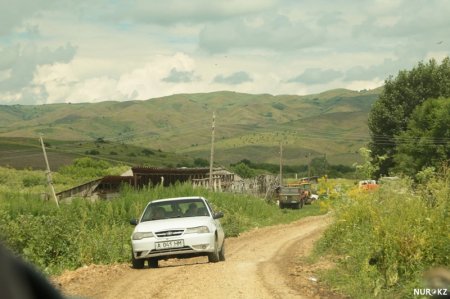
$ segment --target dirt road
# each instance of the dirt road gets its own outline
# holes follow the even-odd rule
[[[90,298],[306,298],[327,297],[326,292],[322,292],[310,276],[315,273],[311,270],[297,264],[301,256],[306,255],[310,250],[314,241],[320,236],[329,221],[329,217],[325,216],[307,217],[294,223],[258,229],[243,234],[237,238],[226,239],[226,262],[208,263],[206,257],[190,259],[161,261],[159,269],[147,269],[139,270],[131,269],[129,265],[99,266],[91,266],[65,273],[54,280],[65,294]]]

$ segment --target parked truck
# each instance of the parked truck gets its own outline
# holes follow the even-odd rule
[[[305,198],[306,200],[305,194],[302,190],[297,187],[292,187],[280,186],[275,189],[275,198],[277,204],[281,209],[291,207],[289,208],[298,209],[302,208],[305,203]]]
[[[317,190],[318,177],[314,176],[316,177],[310,177],[302,178],[294,182],[289,183],[288,182],[287,187],[292,188],[298,188],[298,192],[302,194],[304,204],[310,204],[315,200],[317,200],[319,196],[315,194]]]

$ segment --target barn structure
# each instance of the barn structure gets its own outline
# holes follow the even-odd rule
[[[119,193],[121,185],[127,184],[135,188],[151,187],[157,185],[169,186],[178,182],[181,183],[190,182],[195,186],[209,187],[209,168],[169,168],[147,167],[132,167],[132,176],[108,176],[87,182],[67,190],[60,192],[56,194],[59,200],[69,199],[75,197],[81,197],[94,199],[98,198],[105,199],[115,198]],[[235,174],[220,168],[213,169],[213,189],[219,191],[227,190],[232,184],[235,179]]]
[[[143,167],[133,167],[134,186],[140,187],[161,184],[164,186],[168,186],[178,182],[182,183],[187,182],[202,182],[200,186],[208,187],[208,183],[203,182],[209,182],[209,168],[165,168]],[[213,181],[222,188],[232,183],[235,178],[235,174],[221,168],[215,168],[213,171]]]
[[[119,193],[121,185],[125,184],[132,185],[133,181],[133,176],[105,176],[105,177],[93,180],[66,190],[56,193],[58,200],[69,200],[76,197],[80,197],[94,199],[100,198],[103,199],[110,199],[116,197]]]

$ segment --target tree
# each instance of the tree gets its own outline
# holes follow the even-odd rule
[[[363,147],[359,149],[359,152],[364,161],[363,164],[354,163],[354,165],[353,165],[356,169],[356,176],[361,179],[367,179],[374,178],[374,174],[379,170],[379,165],[374,160],[371,156],[371,150]],[[384,161],[385,157],[377,157],[378,162],[379,161]]]
[[[194,160],[194,165],[197,167],[205,167],[209,166],[209,161],[205,159],[201,158],[197,158],[195,159]]]
[[[241,162],[238,164],[233,166],[232,168],[234,172],[238,175],[243,178],[251,178],[255,176],[256,176],[256,174],[255,170],[251,168],[246,164],[242,162]]]
[[[326,174],[326,171],[329,166],[327,161],[325,157],[316,157],[312,159],[310,165],[310,169],[311,175],[322,176]]]
[[[396,169],[411,176],[426,168],[433,168],[438,169],[443,161],[450,160],[450,98],[432,99],[426,101],[421,105],[417,107],[411,115],[406,131],[402,133],[396,138],[397,148],[397,153],[393,156],[396,163]]]
[[[408,122],[412,113],[416,107],[428,99],[433,98],[446,97],[450,97],[450,60],[447,56],[439,66],[433,58],[427,64],[420,62],[416,67],[409,71],[406,70],[400,71],[396,78],[389,77],[385,82],[384,90],[370,111],[368,123],[371,136],[371,142],[369,146],[374,162],[379,163],[380,167],[376,174],[381,174],[386,175],[395,164],[394,156],[397,151],[397,144],[394,137],[406,131]],[[378,161],[376,156],[386,156],[385,161]]]
[[[145,156],[153,155],[155,154],[154,151],[153,151],[149,149],[143,149],[142,152]]]

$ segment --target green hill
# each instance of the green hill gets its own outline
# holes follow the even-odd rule
[[[367,116],[371,106],[380,93],[380,89],[359,92],[342,89],[337,89],[318,94],[305,96],[285,95],[275,96],[267,94],[255,95],[225,91],[209,93],[189,94],[181,94],[141,101],[114,102],[110,101],[97,103],[34,105],[0,105],[0,137],[18,137],[37,138],[39,133],[43,133],[46,139],[57,140],[69,145],[69,152],[79,154],[86,152],[85,146],[78,149],[70,143],[96,142],[99,138],[112,144],[124,144],[179,154],[178,158],[174,157],[174,164],[186,157],[209,159],[212,113],[216,112],[216,161],[226,165],[246,158],[252,161],[278,163],[278,150],[280,140],[285,144],[285,163],[300,164],[306,163],[306,154],[311,153],[312,157],[326,154],[330,162],[348,164],[357,160],[356,150],[368,141]],[[107,149],[105,155],[115,149]]]

